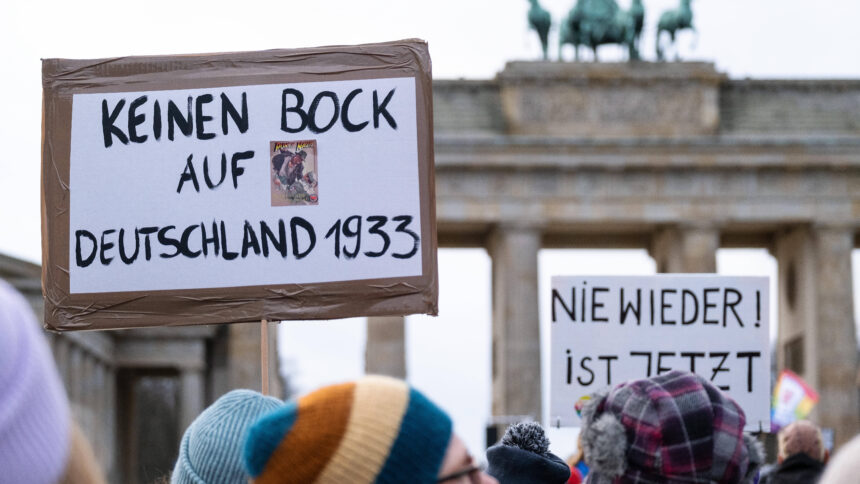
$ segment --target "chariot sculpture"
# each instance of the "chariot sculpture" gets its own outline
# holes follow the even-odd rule
[[[616,0],[576,0],[574,6],[559,24],[559,59],[562,60],[562,48],[568,44],[573,46],[576,61],[580,60],[580,47],[590,48],[594,54],[594,61],[598,60],[597,50],[600,45],[611,44],[619,44],[626,47],[629,61],[640,60],[640,40],[644,25],[645,11],[642,0],[631,0],[630,9],[621,9]],[[691,0],[680,0],[679,7],[662,12],[657,25],[656,54],[658,60],[665,60],[664,38],[667,33],[669,44],[675,44],[677,31],[689,29],[694,32]],[[547,49],[552,20],[549,12],[542,7],[537,0],[529,0],[530,6],[528,17],[529,26],[536,31],[540,39],[544,61],[548,58]]]
[[[644,20],[644,8],[641,0],[633,0],[630,10],[624,10],[620,8],[615,0],[577,0],[576,4],[562,21],[559,28],[559,50],[566,44],[573,45],[575,53],[575,59],[579,61],[579,47],[584,46],[592,49],[596,62],[598,46],[606,44],[620,44],[626,46],[630,60],[636,60],[640,59],[638,47]]]

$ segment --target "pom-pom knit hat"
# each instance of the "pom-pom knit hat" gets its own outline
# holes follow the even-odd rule
[[[42,331],[25,299],[6,283],[0,280],[0,367],[0,482],[42,484],[55,484],[65,469],[70,447],[70,415],[68,401],[52,356]]]
[[[262,417],[252,426],[245,445],[244,458],[246,467],[255,484],[284,483],[408,483],[422,484],[435,482],[452,434],[452,422],[448,416],[419,392],[400,380],[378,376],[368,376],[354,382],[328,386],[301,397]]]
[[[623,383],[593,396],[585,405],[582,412],[582,441],[586,462],[591,470],[588,477],[589,484],[672,483],[732,484],[753,482],[764,459],[763,451],[758,442],[743,433],[745,414],[735,402],[700,376],[685,372],[673,371],[656,377]]]
[[[258,417],[283,405],[283,401],[249,390],[234,390],[221,397],[197,417],[185,432],[180,444],[179,455],[171,477],[171,484],[231,484],[248,482],[242,461],[242,448],[249,428]]]
[[[549,442],[542,427],[537,422],[522,422],[508,428],[500,443],[489,448],[487,452],[488,466],[487,473],[498,480],[500,484],[565,484],[570,476],[570,469],[562,459],[549,452]]]

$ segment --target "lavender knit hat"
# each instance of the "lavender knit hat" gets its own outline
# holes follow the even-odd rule
[[[64,470],[69,450],[69,433],[70,425],[69,404],[52,356],[38,323],[25,299],[5,282],[0,279],[0,365],[0,471],[0,483],[56,484]]]

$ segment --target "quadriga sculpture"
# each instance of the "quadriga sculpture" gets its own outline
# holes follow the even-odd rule
[[[615,0],[577,0],[576,4],[570,11],[560,25],[559,58],[561,58],[561,49],[566,43],[574,46],[576,60],[579,61],[579,46],[588,46],[594,51],[594,60],[597,61],[597,47],[604,44],[619,44],[627,46],[630,60],[639,60],[638,41],[641,34],[644,17],[644,8],[641,0],[634,0],[630,9],[626,11],[620,8]]]

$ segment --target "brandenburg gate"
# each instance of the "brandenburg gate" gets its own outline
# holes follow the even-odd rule
[[[853,310],[851,255],[860,234],[860,81],[729,80],[708,63],[586,63],[512,62],[491,81],[435,81],[434,97],[437,210],[440,247],[485,247],[492,259],[492,321],[493,415],[541,415],[539,318],[537,261],[540,248],[647,248],[661,272],[716,272],[716,250],[722,247],[766,247],[779,263],[777,367],[790,369],[803,376],[821,395],[813,420],[834,430],[837,445],[860,431],[860,403],[858,399],[858,352]],[[376,364],[370,350],[389,334],[373,327],[384,323],[370,319],[369,328],[368,369]]]

